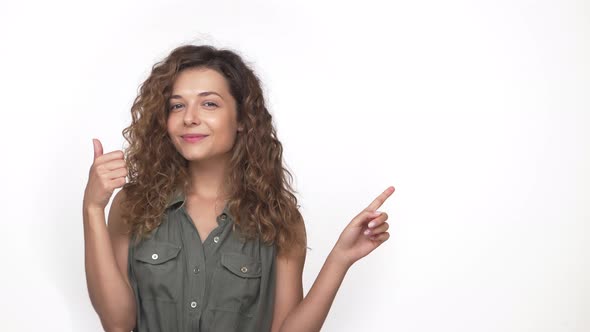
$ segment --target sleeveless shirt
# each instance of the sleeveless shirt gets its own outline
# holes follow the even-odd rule
[[[218,225],[202,243],[198,232],[185,208],[185,195],[178,190],[169,199],[161,224],[145,239],[134,246],[134,238],[130,240],[128,255],[128,276],[135,296],[137,311],[137,321],[133,332],[167,332],[186,331],[197,332],[270,331],[272,321],[275,291],[276,247],[266,245],[259,240],[244,240],[238,236],[239,229],[233,230],[233,218],[226,204],[223,211],[216,219]]]

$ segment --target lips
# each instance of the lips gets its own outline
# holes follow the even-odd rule
[[[188,134],[182,136],[183,141],[189,143],[197,143],[205,139],[209,135],[192,134]]]

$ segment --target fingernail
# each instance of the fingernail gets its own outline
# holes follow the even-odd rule
[[[375,211],[371,213],[376,216],[377,215],[379,215],[383,212],[379,211]]]
[[[370,228],[374,227],[376,223],[373,221],[372,221],[368,223],[368,227]]]
[[[368,235],[372,232],[370,231],[372,230],[369,229],[365,230],[364,234],[367,235]]]

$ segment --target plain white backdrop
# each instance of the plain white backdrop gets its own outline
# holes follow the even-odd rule
[[[294,175],[311,247],[303,274],[306,294],[344,226],[390,184],[397,190],[380,209],[389,213],[390,240],[349,269],[322,331],[479,332],[581,332],[590,330],[590,66],[590,8],[587,1],[421,1],[296,1],[279,3],[268,1],[57,1],[9,2],[0,5],[2,132],[2,182],[0,331],[103,331],[87,294],[84,266],[82,198],[93,157],[92,138],[100,138],[106,153],[126,146],[120,131],[130,123],[130,106],[152,65],[181,43],[210,44],[238,51],[260,76],[284,152],[284,161]]]

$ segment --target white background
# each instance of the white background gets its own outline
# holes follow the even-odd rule
[[[93,157],[92,137],[100,139],[106,152],[124,148],[121,130],[130,123],[130,106],[152,65],[182,43],[207,43],[237,50],[260,76],[284,152],[284,160],[293,173],[309,235],[309,251],[303,276],[306,294],[345,224],[390,184],[397,190],[380,209],[389,213],[391,239],[349,269],[322,331],[582,332],[590,330],[590,228],[590,4],[586,1],[367,1],[348,3],[341,1],[293,1],[280,4],[268,1],[157,1],[51,1],[7,2],[0,5],[2,132],[2,182],[0,331],[101,331],[101,325],[91,305],[86,288],[82,218],[82,198]]]

